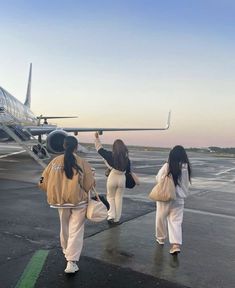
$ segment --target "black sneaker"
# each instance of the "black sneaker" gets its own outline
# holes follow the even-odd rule
[[[119,225],[120,223],[120,221],[114,221],[113,224],[115,225]]]
[[[108,224],[114,224],[114,222],[115,224],[114,219],[107,219]]]

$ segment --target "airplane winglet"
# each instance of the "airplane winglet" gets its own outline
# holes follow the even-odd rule
[[[24,105],[30,108],[31,104],[31,84],[32,68],[32,63],[30,63],[30,66],[29,75],[27,88],[26,99]]]
[[[167,124],[165,128],[166,130],[169,129],[170,125],[171,115],[171,109],[168,114]]]

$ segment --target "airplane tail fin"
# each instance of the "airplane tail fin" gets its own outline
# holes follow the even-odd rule
[[[27,88],[26,99],[24,105],[28,107],[32,106],[31,105],[31,83],[32,67],[32,63],[30,63],[30,66],[29,75]]]

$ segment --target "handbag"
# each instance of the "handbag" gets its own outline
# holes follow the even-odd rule
[[[107,208],[103,202],[101,201],[99,196],[97,192],[94,187],[88,192],[88,204],[86,214],[87,219],[93,222],[100,222],[107,219],[108,214],[107,213]],[[91,196],[92,192],[93,193],[95,194],[95,197],[94,200]]]
[[[136,184],[136,185],[140,185],[140,181],[137,175],[133,172],[131,172],[131,174]]]
[[[140,184],[140,182],[136,174],[132,172],[128,173],[125,174],[126,178],[126,182],[125,187],[131,189],[135,187],[135,186]]]
[[[173,175],[166,175],[161,178],[161,179],[153,188],[149,194],[149,198],[154,201],[161,201],[165,202],[169,201],[174,200],[176,199],[175,186],[172,176]]]

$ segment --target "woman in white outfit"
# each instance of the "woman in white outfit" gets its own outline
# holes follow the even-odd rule
[[[172,175],[176,189],[176,199],[169,202],[163,202],[157,201],[156,220],[156,241],[162,246],[167,236],[167,229],[168,227],[169,241],[171,245],[170,254],[174,255],[180,253],[180,245],[182,245],[182,224],[183,220],[184,200],[188,195],[188,191],[189,185],[191,178],[191,169],[189,161],[185,149],[181,146],[177,144],[170,152],[168,162],[163,165],[156,176],[157,182],[163,177],[170,174]]]
[[[97,151],[104,159],[108,165],[111,169],[110,173],[107,180],[107,199],[109,203],[110,207],[108,211],[108,217],[107,219],[110,224],[118,224],[120,220],[122,212],[122,205],[123,195],[125,187],[126,179],[125,173],[130,173],[130,161],[128,155],[128,149],[121,139],[116,139],[113,144],[112,151],[109,151],[103,148],[99,138],[99,134],[95,132],[95,146]]]

